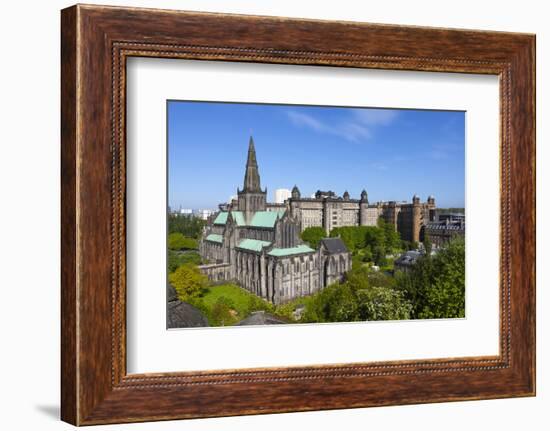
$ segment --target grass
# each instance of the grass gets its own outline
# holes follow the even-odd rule
[[[206,289],[201,298],[207,308],[212,309],[220,297],[224,297],[230,300],[233,308],[241,318],[245,318],[249,311],[249,306],[252,298],[257,298],[257,296],[250,293],[235,284],[222,284],[224,285],[211,286]]]
[[[210,326],[230,326],[249,316],[252,312],[262,310],[272,312],[274,308],[273,305],[233,283],[228,283],[209,287],[203,290],[200,296],[195,298],[190,302],[204,313],[208,319]]]

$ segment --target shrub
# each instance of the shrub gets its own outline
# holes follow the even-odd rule
[[[169,282],[175,289],[178,295],[178,298],[182,301],[188,301],[193,298],[198,296],[208,285],[208,279],[206,275],[202,274],[196,265],[190,264],[183,264],[176,269],[173,273],[169,274]]]

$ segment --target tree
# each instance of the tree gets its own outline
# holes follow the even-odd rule
[[[432,249],[432,243],[428,235],[425,235],[423,243],[424,248],[427,255],[431,255]]]
[[[411,316],[412,305],[404,297],[403,293],[388,287],[378,287],[372,286],[368,288],[357,291],[358,313],[361,320],[371,321],[386,320],[398,320],[409,319]]]
[[[355,296],[347,283],[341,284],[336,283],[330,285],[314,296],[306,306],[302,321],[307,322],[343,322],[356,321],[358,318],[358,312],[357,302]]]
[[[359,290],[369,288],[369,277],[370,273],[369,269],[363,267],[359,267],[361,268],[353,269],[345,275],[345,281],[351,289],[355,292]]]
[[[190,264],[184,264],[180,266],[172,273],[168,276],[170,284],[174,287],[178,295],[178,298],[182,301],[188,301],[198,296],[204,288],[205,289],[208,285],[208,279],[206,275],[202,274],[196,265]]]
[[[273,305],[266,301],[255,295],[250,295],[248,301],[246,315],[250,315],[252,313],[256,311],[262,311],[273,312]]]
[[[395,288],[393,277],[380,273],[370,272],[365,266],[348,272],[344,283],[331,285],[312,297],[309,301],[305,303],[306,307],[302,320],[308,322],[333,322],[371,320],[392,320],[409,319],[411,315],[412,305],[405,297],[403,293]]]
[[[445,247],[435,256],[433,265],[434,271],[432,282],[426,289],[425,294],[425,298],[426,302],[424,306],[419,312],[419,318],[452,318],[465,317],[465,253],[464,240],[460,239],[451,242]]]
[[[232,301],[228,298],[224,296],[220,296],[212,308],[211,317],[215,326],[223,326],[230,325],[236,321],[235,317],[233,313],[232,313],[234,305]]]
[[[383,218],[379,218],[378,223],[378,227],[383,231],[384,237],[384,244],[386,252],[389,253],[396,249],[401,249],[401,245],[400,234],[396,231],[395,227],[392,223],[386,222]]]
[[[168,232],[173,233],[177,232],[187,237],[192,238],[199,239],[202,233],[203,228],[206,224],[206,221],[200,218],[189,215],[175,214],[170,214],[168,218]]]
[[[198,247],[197,239],[186,237],[182,234],[178,232],[168,234],[168,248],[172,250],[195,249],[199,248]]]
[[[320,227],[307,227],[301,234],[301,239],[309,244],[311,248],[317,249],[318,246],[321,240],[326,237],[326,233],[324,228]]]
[[[396,276],[397,288],[402,291],[405,297],[413,305],[412,317],[421,319],[432,318],[452,318],[465,316],[465,245],[463,239],[457,238],[443,246],[434,257],[427,255],[417,260],[408,273],[399,272]]]
[[[202,262],[201,256],[196,252],[192,251],[181,254],[171,250],[168,250],[168,272],[171,273],[175,271],[178,267],[186,263],[190,263],[196,265],[200,265]]]

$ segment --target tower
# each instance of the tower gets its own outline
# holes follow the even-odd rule
[[[359,223],[361,226],[365,226],[369,224],[368,217],[368,209],[369,205],[367,192],[364,188],[361,193],[361,196],[359,206]]]
[[[266,211],[266,201],[267,189],[262,191],[259,172],[257,163],[256,154],[253,138],[250,136],[244,180],[243,190],[237,190],[238,198],[238,210],[244,212],[246,224],[249,224],[253,216],[256,211]]]
[[[432,195],[430,195],[427,200],[427,204],[429,217],[428,218],[430,222],[436,221],[436,210],[435,197]]]
[[[412,216],[411,223],[412,221],[411,232],[411,241],[417,242],[420,241],[420,232],[422,224],[422,218],[421,209],[420,198],[415,194],[412,199]]]
[[[292,190],[291,193],[291,198],[294,199],[299,199],[301,198],[301,194],[300,191],[296,185],[295,185]]]

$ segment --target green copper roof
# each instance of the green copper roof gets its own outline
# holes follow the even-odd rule
[[[251,221],[250,226],[257,227],[274,227],[276,220],[284,214],[284,211],[259,211],[254,214]]]
[[[221,243],[223,242],[223,236],[218,234],[209,234],[206,238],[206,240],[214,242]]]
[[[240,211],[232,211],[231,213],[238,226],[243,226],[245,225],[245,221],[243,213]]]
[[[225,211],[220,211],[222,212],[219,212],[215,219],[213,223],[217,225],[224,225],[227,223],[228,215],[229,213]],[[245,225],[245,221],[243,213],[240,211],[232,211],[231,214],[238,225],[241,226]]]
[[[243,239],[238,245],[239,248],[260,252],[261,251],[263,247],[269,246],[271,243],[267,241],[264,241],[252,239]]]
[[[306,245],[299,245],[299,246],[288,248],[273,248],[268,254],[268,255],[277,257],[286,256],[311,252],[312,252],[316,251]]]
[[[219,212],[215,219],[213,223],[216,224],[226,224],[228,215],[228,212]]]
[[[284,215],[285,210],[280,211],[258,211],[254,214],[250,223],[250,226],[255,227],[265,227],[270,228],[274,227],[276,220]],[[231,211],[231,214],[238,226],[246,226],[244,215],[242,211]],[[220,211],[213,222],[216,225],[225,225],[227,222],[229,212]]]

